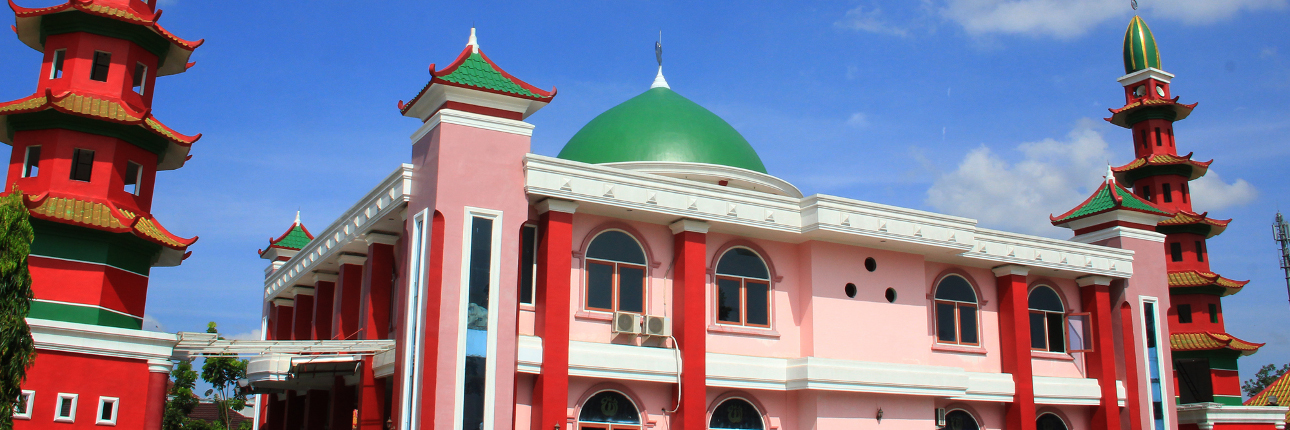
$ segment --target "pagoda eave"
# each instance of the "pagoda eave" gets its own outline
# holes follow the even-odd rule
[[[1186,177],[1188,181],[1198,179],[1206,174],[1213,160],[1203,162],[1192,160],[1193,153],[1189,153],[1183,156],[1178,156],[1167,154],[1148,155],[1134,160],[1126,165],[1112,168],[1117,180],[1124,183],[1133,183],[1142,178],[1161,175],[1174,175]]]
[[[436,84],[478,91],[526,100],[544,105],[550,102],[557,92],[554,87],[549,91],[543,90],[513,76],[498,66],[475,46],[467,45],[455,60],[443,69],[435,70],[435,64],[429,66],[431,79],[411,100],[405,103],[400,100],[398,107],[402,115],[409,116],[414,107],[430,93]],[[474,66],[463,68],[474,55],[478,55],[479,59],[473,62]],[[484,64],[478,65],[481,60]],[[530,112],[526,111],[523,116]]]
[[[1167,275],[1169,288],[1172,294],[1205,294],[1221,296],[1228,296],[1238,292],[1251,281],[1236,281],[1211,272],[1204,272],[1193,270],[1170,272]]]
[[[1193,212],[1181,211],[1174,217],[1157,224],[1156,231],[1163,234],[1184,233],[1189,233],[1202,235],[1207,239],[1221,234],[1226,228],[1232,220],[1217,220],[1208,218],[1206,213],[1197,214]]]
[[[1149,99],[1128,104],[1122,108],[1114,109],[1108,109],[1113,115],[1105,120],[1115,125],[1125,128],[1131,128],[1133,124],[1146,119],[1161,118],[1173,121],[1180,121],[1188,117],[1199,103],[1194,103],[1189,105],[1178,103],[1176,97],[1172,99]]]
[[[118,208],[110,202],[104,202],[73,197],[53,196],[48,192],[37,195],[23,195],[24,203],[32,217],[49,221],[79,226],[112,233],[129,233],[160,246],[164,249],[170,249],[182,253],[190,246],[197,241],[198,237],[188,238],[178,237],[167,230],[149,214]]]
[[[14,27],[18,37],[24,44],[38,51],[44,52],[44,38],[47,34],[41,31],[43,18],[55,14],[80,12],[91,16],[139,26],[144,30],[165,41],[168,46],[159,52],[154,49],[153,53],[163,60],[157,69],[157,76],[166,76],[181,73],[191,67],[188,61],[193,51],[204,43],[204,39],[193,41],[180,38],[167,30],[156,22],[162,11],[139,11],[100,4],[95,0],[72,0],[64,4],[43,8],[27,8],[17,5],[13,0],[9,0],[10,8],[14,11],[16,21]],[[92,23],[86,28],[81,28],[77,31],[95,32]],[[111,29],[104,32],[111,33]]]
[[[1228,350],[1239,352],[1243,356],[1253,355],[1266,343],[1256,343],[1245,341],[1229,334],[1220,332],[1193,332],[1189,333],[1172,333],[1169,338],[1171,351],[1178,352]]]

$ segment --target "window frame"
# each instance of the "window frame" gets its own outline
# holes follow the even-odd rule
[[[754,410],[756,418],[761,424],[760,429],[765,430],[771,428],[765,418],[764,413],[752,399],[739,395],[733,395],[728,397],[718,399],[719,401],[714,402],[710,410],[707,414],[707,424],[706,429],[713,429],[712,424],[716,412],[721,406],[730,401],[742,401]],[[727,430],[723,428],[716,428],[719,430]]]
[[[95,151],[90,149],[78,148],[73,148],[72,166],[70,170],[69,179],[74,181],[92,183],[93,168]],[[86,180],[78,179],[79,166],[83,164],[87,164],[86,171]],[[88,153],[89,161],[88,163],[82,163],[82,159],[86,153]]]
[[[1170,183],[1162,183],[1161,186],[1161,192],[1162,198],[1164,203],[1173,203],[1172,192],[1172,187]]]
[[[132,88],[139,96],[146,96],[146,86],[148,75],[148,67],[141,62],[136,62],[136,64],[132,76]]]
[[[65,64],[67,48],[55,50],[51,59],[51,70],[48,79],[59,79],[64,76],[63,71]]]
[[[133,195],[137,196],[142,194],[143,165],[132,161],[127,161],[125,170],[123,173],[123,179],[125,179],[123,186],[123,191]],[[133,178],[129,178],[129,173],[131,166],[135,166],[135,174]],[[124,188],[134,184],[134,190],[129,190]],[[130,183],[131,179],[134,183]]]
[[[1038,314],[1042,315],[1044,339],[1045,343],[1043,348],[1035,348],[1032,337],[1031,350],[1037,352],[1043,352],[1059,354],[1070,354],[1069,335],[1070,329],[1068,321],[1068,316],[1072,314],[1066,302],[1056,288],[1048,284],[1036,284],[1027,294],[1027,302],[1028,317]],[[1063,310],[1059,312],[1048,310],[1034,309],[1029,306],[1029,297],[1041,288],[1049,289],[1058,299]],[[1062,325],[1061,330],[1062,338],[1060,343],[1063,349],[1062,351],[1052,351],[1054,343],[1050,335],[1053,333],[1052,329],[1049,325],[1053,316],[1057,316]],[[1032,332],[1035,327],[1031,327]]]
[[[98,410],[95,416],[96,421],[95,425],[112,426],[116,426],[119,415],[119,398],[113,397],[99,396]],[[103,419],[104,407],[109,404],[111,405],[111,419]]]
[[[538,278],[538,260],[541,236],[541,229],[536,223],[527,222],[521,225],[519,242],[521,247],[520,254],[520,267],[518,295],[518,303],[523,306],[536,306],[536,302]],[[531,249],[531,263],[529,268],[524,268],[524,252],[526,251],[523,246],[526,233],[531,228],[533,232],[533,241]],[[523,273],[527,269],[530,274],[528,289],[529,287],[529,294],[528,301],[525,301],[524,292],[525,287]]]
[[[1193,323],[1194,319],[1192,313],[1191,304],[1178,304],[1177,306],[1176,313],[1179,324],[1188,324]],[[1184,321],[1184,314],[1185,316],[1186,321]]]
[[[1203,240],[1196,240],[1194,244],[1196,251],[1196,256],[1197,262],[1205,262],[1205,244]]]
[[[54,422],[74,423],[76,418],[78,399],[78,394],[68,393],[58,393],[56,398],[54,414]],[[64,416],[61,414],[62,406],[65,400],[71,400],[70,412],[70,416]]]
[[[773,287],[771,270],[766,258],[759,251],[747,246],[732,246],[723,250],[716,258],[712,270],[714,275],[712,309],[714,323],[718,325],[770,329],[773,324]],[[759,259],[767,274],[766,279],[724,274],[719,273],[720,262],[730,253],[738,249],[742,249],[752,253]],[[721,320],[720,315],[720,280],[734,281],[739,282],[739,300],[740,322]],[[763,283],[766,288],[766,325],[748,323],[748,282]]]
[[[16,408],[20,405],[14,404],[15,407],[12,416],[13,419],[31,420],[34,408],[35,392],[34,390],[21,390],[20,398],[25,398],[25,408],[21,412]]]
[[[112,53],[107,51],[103,51],[95,50],[91,60],[90,81],[107,82],[110,75]],[[99,62],[100,54],[104,55],[106,59],[106,64],[102,65],[102,79],[97,79],[98,73],[100,70],[100,66]]]
[[[21,173],[22,178],[39,177],[39,164],[42,150],[41,145],[29,145],[24,150],[24,154],[23,169]],[[33,149],[36,153],[35,158],[35,162],[32,161],[32,155]],[[34,169],[36,174],[32,174]]]
[[[641,430],[645,428],[647,416],[642,416],[642,410],[638,407],[635,400],[625,392],[620,390],[608,388],[595,391],[582,400],[574,416],[574,421],[578,430]],[[604,392],[614,392],[626,399],[629,405],[636,413],[639,423],[635,424],[619,423],[585,422],[581,419],[583,409],[588,407],[588,403],[596,396]]]
[[[607,228],[594,233],[584,247],[582,275],[583,279],[583,295],[582,306],[585,311],[615,313],[621,312],[643,315],[648,315],[649,304],[648,300],[650,287],[649,282],[650,277],[649,268],[649,254],[640,239],[630,232],[616,228]],[[631,238],[639,248],[646,263],[642,264],[623,262],[598,258],[589,255],[592,246],[599,237],[607,232],[619,232]],[[621,289],[621,272],[620,267],[625,267],[640,269],[642,273],[641,282],[642,287],[641,312],[625,311],[619,309]],[[592,307],[589,302],[592,287],[589,267],[592,263],[611,267],[611,303],[609,309]]]
[[[1170,242],[1169,245],[1170,262],[1182,262],[1185,258],[1183,253],[1182,246],[1181,242]]]
[[[935,343],[943,345],[954,345],[972,347],[982,347],[980,320],[981,297],[974,284],[965,276],[955,273],[951,273],[937,278],[932,292],[933,306],[931,310],[934,321],[934,335]],[[936,293],[943,282],[952,275],[961,278],[968,284],[974,296],[975,302],[965,302],[936,298]],[[956,336],[954,341],[950,342],[945,341],[940,338],[940,316],[938,310],[940,304],[952,305],[954,309],[954,316],[953,320]],[[976,330],[976,343],[963,342],[962,322],[963,318],[962,311],[964,307],[972,307]]]

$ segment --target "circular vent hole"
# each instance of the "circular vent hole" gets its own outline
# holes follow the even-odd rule
[[[870,272],[874,272],[877,267],[875,258],[870,257],[865,259],[865,263],[864,263],[866,270]]]
[[[885,292],[885,296],[886,300],[890,303],[894,303],[897,297],[896,291],[892,288],[887,288]]]
[[[855,284],[851,283],[847,283],[844,288],[845,294],[850,298],[854,298],[857,293],[857,288]]]

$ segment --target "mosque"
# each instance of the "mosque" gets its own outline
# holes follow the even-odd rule
[[[1220,300],[1246,285],[1209,271],[1205,243],[1229,224],[1192,211],[1188,185],[1210,166],[1176,150],[1172,126],[1197,106],[1178,102],[1147,24],[1135,16],[1125,33],[1121,87],[1127,102],[1106,120],[1131,131],[1136,159],[1108,170],[1103,182],[1087,200],[1050,221],[1073,232],[1071,240],[1057,240],[977,227],[976,220],[829,195],[809,195],[769,173],[750,143],[723,119],[671,89],[661,68],[649,89],[594,118],[554,158],[529,152],[534,125],[524,122],[558,95],[512,76],[484,53],[473,31],[462,52],[397,109],[420,123],[411,135],[411,156],[325,229],[310,231],[297,220],[258,253],[266,260],[262,341],[232,341],[205,334],[144,332],[140,327],[150,267],[180,265],[193,241],[170,233],[150,214],[152,185],[159,171],[181,168],[199,135],[183,135],[160,124],[150,108],[154,78],[185,71],[197,46],[162,29],[153,0],[75,0],[60,6],[30,10],[13,4],[18,39],[46,55],[35,94],[0,106],[0,138],[13,147],[6,190],[22,190],[37,233],[30,260],[35,300],[28,318],[39,353],[15,410],[15,429],[126,427],[160,430],[166,382],[173,359],[234,353],[250,359],[243,390],[256,396],[255,429],[764,429],[998,429],[1045,430],[1284,429],[1287,407],[1242,405],[1236,363],[1262,346],[1227,333]]]

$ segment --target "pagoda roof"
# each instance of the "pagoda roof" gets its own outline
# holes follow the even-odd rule
[[[37,195],[24,194],[24,203],[33,217],[56,222],[81,226],[114,233],[128,233],[171,250],[182,251],[197,241],[197,237],[183,238],[170,233],[150,214],[140,213],[117,207],[111,202],[67,196],[55,196],[48,192]]]
[[[263,257],[268,250],[276,248],[294,251],[298,251],[315,238],[299,220],[299,213],[297,213],[296,220],[286,231],[276,238],[269,239],[269,247],[258,252]]]
[[[1189,105],[1178,103],[1179,96],[1172,99],[1147,98],[1142,100],[1131,102],[1120,108],[1114,108],[1108,109],[1113,115],[1109,118],[1104,118],[1107,122],[1126,128],[1131,128],[1132,124],[1129,121],[1130,116],[1138,112],[1148,110],[1160,110],[1172,113],[1171,121],[1179,121],[1187,118],[1199,103],[1193,103]],[[1134,124],[1139,121],[1133,121]]]
[[[1167,276],[1169,286],[1172,292],[1179,293],[1172,289],[1182,289],[1193,290],[1197,293],[1227,296],[1238,292],[1251,281],[1238,281],[1226,278],[1214,273],[1195,270],[1171,271]]]
[[[12,115],[52,110],[71,115],[131,126],[137,126],[168,141],[167,156],[159,158],[158,170],[169,170],[181,167],[186,160],[192,144],[201,138],[201,134],[191,136],[178,133],[155,118],[149,110],[138,110],[122,102],[91,94],[82,94],[71,90],[55,96],[49,89],[43,94],[38,93],[21,99],[0,103],[0,141],[12,145],[6,117]]]
[[[1221,234],[1232,220],[1217,220],[1208,218],[1207,212],[1199,214],[1185,210],[1179,212],[1172,218],[1160,222],[1157,226],[1157,231],[1162,233],[1187,232],[1192,232],[1203,235],[1208,239]]]
[[[157,76],[165,76],[184,72],[196,63],[187,62],[192,52],[204,43],[204,40],[191,41],[179,38],[156,23],[162,14],[161,10],[152,11],[126,7],[104,0],[70,0],[66,3],[54,6],[41,8],[28,8],[17,5],[13,0],[9,0],[9,5],[15,14],[16,24],[13,29],[23,43],[38,51],[44,51],[44,36],[41,30],[40,22],[45,16],[67,12],[78,11],[89,15],[141,26],[159,36],[169,43],[169,48],[159,56],[165,57],[163,63],[158,66]]]
[[[1050,220],[1053,225],[1061,225],[1076,220],[1100,214],[1118,210],[1126,210],[1168,217],[1173,217],[1174,213],[1158,207],[1118,185],[1114,176],[1108,172],[1107,178],[1099,188],[1086,200],[1072,209],[1058,216],[1050,216]]]
[[[549,91],[542,90],[511,75],[498,66],[482,52],[474,41],[472,28],[472,42],[466,46],[453,63],[442,69],[436,71],[434,63],[429,66],[431,79],[412,100],[406,103],[400,100],[398,105],[401,114],[406,114],[427,92],[434,84],[438,84],[472,89],[547,103],[558,93],[555,88]]]
[[[1266,344],[1248,342],[1226,333],[1218,332],[1195,332],[1191,333],[1172,333],[1169,338],[1171,350],[1176,352],[1181,351],[1202,351],[1227,349],[1239,352],[1247,356],[1255,353]]]
[[[1278,404],[1283,406],[1286,402],[1286,399],[1290,399],[1290,372],[1285,372],[1260,392],[1252,396],[1242,404],[1245,406],[1270,406],[1270,396],[1275,396]],[[1286,415],[1286,420],[1290,422],[1290,410]]]
[[[1189,153],[1183,156],[1168,154],[1153,154],[1138,158],[1125,165],[1112,168],[1118,180],[1127,183],[1133,183],[1139,178],[1161,174],[1176,174],[1187,177],[1188,181],[1197,179],[1205,175],[1213,160],[1203,162],[1192,160],[1193,153]]]

